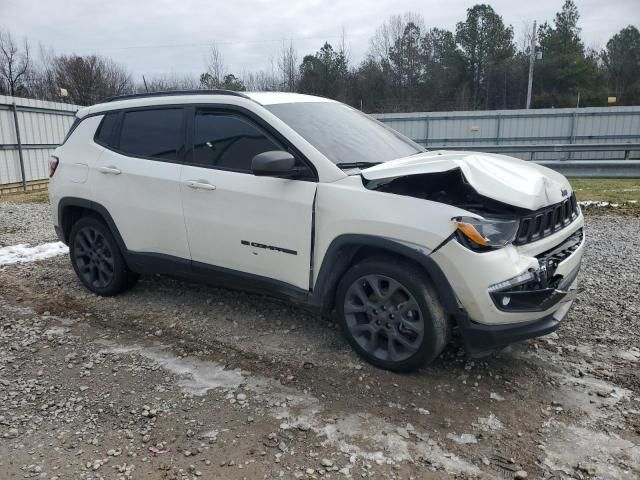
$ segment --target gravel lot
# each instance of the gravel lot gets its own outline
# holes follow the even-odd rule
[[[99,298],[82,289],[64,255],[37,262],[0,266],[0,470],[2,478],[93,479],[106,478],[416,478],[637,478],[640,474],[640,255],[640,217],[603,214],[587,215],[588,248],[580,281],[586,290],[557,334],[519,344],[479,361],[468,360],[457,345],[450,346],[435,364],[411,376],[394,374],[370,367],[353,354],[331,320],[276,300],[157,276],[144,278],[133,290],[115,298]],[[0,247],[26,243],[35,245],[56,240],[49,222],[47,204],[0,204]]]

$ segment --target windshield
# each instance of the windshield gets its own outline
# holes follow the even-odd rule
[[[374,164],[408,156],[425,151],[422,147],[364,114],[344,104],[331,102],[300,102],[269,105],[265,107],[282,120],[335,164],[343,164],[353,166],[361,166],[353,164]]]

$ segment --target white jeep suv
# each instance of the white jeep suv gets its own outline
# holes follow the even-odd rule
[[[50,159],[50,197],[55,228],[61,240],[69,245],[72,265],[82,283],[97,295],[113,295],[133,286],[139,274],[165,273],[283,297],[336,314],[348,341],[363,358],[380,367],[398,371],[412,370],[436,358],[456,330],[470,355],[481,355],[516,341],[545,334],[555,330],[568,312],[577,292],[576,279],[583,252],[583,218],[568,182],[562,175],[536,164],[504,156],[464,152],[428,151],[359,111],[329,99],[286,93],[243,93],[224,91],[196,91],[124,96],[80,110],[67,138]]]

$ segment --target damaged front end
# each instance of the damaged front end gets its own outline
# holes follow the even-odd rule
[[[377,167],[363,171],[363,181],[367,188],[397,195],[409,196],[456,207],[467,211],[470,215],[451,218],[455,229],[452,234],[443,244],[455,242],[463,246],[465,250],[482,255],[508,247],[502,261],[529,263],[531,267],[515,276],[495,283],[484,283],[484,298],[502,314],[514,314],[521,319],[528,312],[548,312],[556,306],[573,300],[579,292],[574,285],[580,265],[572,260],[558,270],[558,266],[581,247],[583,240],[583,229],[574,227],[566,239],[559,233],[579,218],[580,212],[576,199],[564,177],[560,178],[555,171],[546,175],[544,170],[502,158],[455,155],[447,160],[447,154],[437,159],[432,154],[431,161],[418,162],[406,160],[405,168],[389,166],[390,177],[385,177],[382,171],[370,173]],[[490,172],[482,171],[469,159],[486,160],[495,169]],[[485,263],[487,268],[494,272],[503,270],[490,254]],[[501,163],[507,174],[496,168]],[[475,290],[481,285],[469,286],[469,290]],[[522,179],[530,176],[530,184]],[[550,237],[559,239],[557,245]],[[506,201],[513,197],[513,204]]]
[[[480,194],[470,185],[459,167],[448,171],[408,175],[390,179],[381,179],[368,181],[364,179],[365,186],[373,190],[418,198],[454,206],[485,217],[503,217],[516,218],[529,212],[528,210],[505,203]]]
[[[570,272],[564,275],[556,274],[558,265],[576,251],[580,246],[583,240],[583,229],[581,228],[574,233],[559,245],[550,250],[536,256],[539,263],[539,270],[531,269],[512,279],[489,286],[489,292],[496,307],[500,310],[506,312],[535,312],[546,311],[561,302],[573,301],[581,291],[571,287],[577,276],[579,265]]]

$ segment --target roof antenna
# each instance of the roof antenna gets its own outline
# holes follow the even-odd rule
[[[149,91],[146,80],[144,76],[145,75],[142,75],[143,81],[145,87],[145,91],[148,92],[149,92]]]

